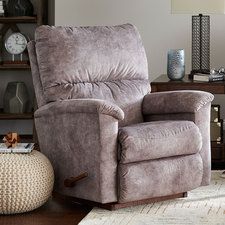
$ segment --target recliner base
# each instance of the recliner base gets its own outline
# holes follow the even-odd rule
[[[109,210],[115,210],[139,205],[152,203],[155,202],[164,201],[177,198],[182,198],[187,197],[187,192],[170,195],[161,197],[157,197],[140,200],[123,203],[114,202],[112,203],[108,203],[104,204],[87,200],[83,199],[80,199],[75,197],[63,195],[56,192],[54,192],[53,195],[54,197],[62,199],[66,201],[75,202],[80,204],[89,205],[89,206],[103,208]]]

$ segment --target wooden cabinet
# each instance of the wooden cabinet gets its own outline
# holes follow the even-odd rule
[[[209,92],[213,94],[225,94],[225,81],[211,82],[202,82],[194,81],[188,78],[188,75],[185,76],[183,80],[179,81],[172,81],[166,76],[168,75],[162,75],[158,77],[158,78],[151,82],[152,92],[170,91],[179,90],[198,90],[205,91]],[[224,169],[225,167],[225,138],[221,143],[215,142],[211,142],[212,162],[212,168],[215,169]]]
[[[36,15],[32,16],[10,17],[0,17],[0,56],[5,57],[3,56],[4,46],[4,42],[5,36],[10,29],[11,31],[12,32],[20,32],[20,28],[22,28],[28,24],[33,24],[34,26],[33,30],[35,30],[35,27],[47,23],[47,5],[48,1],[46,0],[36,0],[34,5],[35,9]],[[0,120],[33,120],[33,112],[29,113],[17,114],[12,114],[4,113],[2,108],[1,110],[0,108]],[[14,63],[10,64],[4,64],[4,59],[2,59],[0,63],[0,84],[1,82],[1,74],[2,74],[4,70],[11,70],[15,71],[20,70],[30,70],[29,60],[27,64],[18,64]],[[33,135],[27,135],[24,137],[31,139]],[[17,80],[20,80],[20,77],[16,77]]]

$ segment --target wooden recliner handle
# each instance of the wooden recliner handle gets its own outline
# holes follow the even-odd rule
[[[78,181],[88,176],[88,174],[89,173],[85,172],[76,177],[71,177],[67,179],[64,180],[64,186],[67,187],[74,187],[77,181]]]

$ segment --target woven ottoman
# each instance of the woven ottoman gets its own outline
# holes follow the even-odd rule
[[[51,195],[53,187],[54,181],[54,174],[53,169],[48,159],[41,153],[37,151],[33,150],[30,154],[19,154],[11,153],[7,154],[1,153],[0,156],[0,214],[12,214],[25,212],[33,210],[41,206],[48,200]]]

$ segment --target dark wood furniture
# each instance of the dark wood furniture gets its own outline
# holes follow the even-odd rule
[[[109,203],[103,204],[87,200],[73,197],[69,196],[62,195],[58,193],[54,192],[52,196],[58,199],[61,199],[65,201],[77,203],[92,207],[97,207],[113,211],[114,210],[116,210],[124,208],[132,207],[140,205],[147,204],[164,201],[170,200],[178,198],[184,198],[188,196],[188,194],[187,192],[181,193],[176,194],[167,196],[157,197],[145,199],[134,201],[123,203],[119,203],[115,202],[113,203]]]
[[[33,112],[20,114],[16,114],[4,113],[2,108],[1,110],[0,108],[0,120],[33,120]],[[32,142],[33,140],[33,136],[31,135],[20,135],[22,143],[23,142]],[[0,141],[1,143],[3,136],[4,138],[4,135],[0,135]]]
[[[45,204],[39,208],[33,211],[25,213],[12,215],[0,215],[0,224],[3,225],[76,225],[91,211],[92,207],[85,205],[78,204],[73,202],[55,198],[54,197],[51,199]]]
[[[200,90],[209,92],[213,94],[225,94],[225,81],[211,82],[202,82],[194,81],[188,78],[188,75],[185,75],[184,79],[180,81],[172,81],[166,76],[168,75],[161,75],[153,81],[151,82],[152,92],[170,91],[177,90]]]
[[[225,81],[211,82],[202,82],[194,81],[188,78],[188,75],[185,75],[184,79],[180,81],[172,81],[166,76],[168,75],[162,75],[157,78],[151,82],[152,93],[153,92],[173,91],[176,90],[198,90],[205,91],[209,92],[213,94],[225,94]],[[212,142],[211,141],[212,161],[212,168],[215,169],[224,169],[225,167],[225,139],[222,143]]]
[[[0,55],[3,55],[4,47],[4,37],[8,31],[9,29],[13,32],[20,32],[20,27],[16,24],[21,24],[24,26],[27,24],[34,24],[34,28],[37,26],[41,25],[46,23],[47,13],[47,5],[48,1],[46,0],[36,0],[35,8],[36,14],[37,15],[31,16],[9,17],[0,17],[0,22],[1,26],[0,31]],[[0,120],[33,120],[33,112],[31,113],[17,114],[12,114],[4,113],[2,108],[1,110],[0,108]],[[17,71],[18,70],[30,70],[30,67],[29,62],[26,64],[4,64],[4,63],[0,61],[0,71],[9,70]],[[22,139],[27,139],[32,140],[33,136],[34,135],[23,135]],[[19,80],[19,77],[16,78]],[[1,71],[0,74],[2,73]],[[0,78],[1,80],[1,75]],[[34,130],[35,132],[35,127]]]

